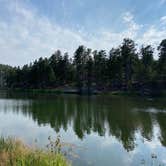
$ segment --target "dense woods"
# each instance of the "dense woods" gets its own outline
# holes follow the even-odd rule
[[[116,48],[112,48],[108,53],[104,50],[92,50],[83,46],[79,46],[75,52],[73,56],[67,54],[69,53],[62,54],[60,50],[56,51],[50,58],[40,58],[29,64],[22,67],[12,67],[1,65],[0,68],[0,73],[1,87],[14,88],[56,88],[60,86],[66,86],[77,87],[80,91],[86,91],[90,92],[94,90],[100,90],[104,91],[113,90],[132,90],[139,91],[143,93],[149,93],[150,90],[156,93],[160,92],[166,89],[166,39],[162,41],[157,48],[158,52],[158,58],[156,61],[154,58],[154,48],[150,45],[142,46],[140,50],[136,50],[136,45],[134,41],[130,39],[124,39],[122,44]]]

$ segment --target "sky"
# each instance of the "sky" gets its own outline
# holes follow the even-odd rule
[[[59,48],[63,53],[67,52],[72,56],[74,52],[79,45],[84,45],[89,48],[100,50],[101,49],[108,51],[113,47],[118,47],[122,42],[124,38],[131,38],[136,42],[138,49],[143,43],[144,45],[151,44],[155,49],[161,41],[166,38],[166,0],[90,0],[0,0],[0,63],[4,64],[8,64],[13,66],[22,65],[32,62],[40,57],[49,57]],[[154,55],[157,59],[157,54]]]

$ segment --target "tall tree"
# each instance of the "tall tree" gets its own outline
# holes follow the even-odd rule
[[[162,81],[166,81],[166,39],[163,39],[158,48],[159,54],[158,67],[158,71],[160,78]]]
[[[94,67],[95,77],[95,81],[98,89],[99,87],[102,88],[104,87],[102,86],[106,83],[107,77],[106,70],[107,72],[107,65],[106,52],[105,50],[101,50],[98,52],[99,51],[95,51],[93,52],[94,58]]]
[[[79,46],[74,55],[74,62],[76,69],[76,78],[77,86],[79,89],[80,91],[85,85],[85,71],[84,71],[86,63],[86,55],[85,51],[86,53],[86,48],[83,46]]]
[[[136,63],[138,59],[138,55],[136,54],[136,50],[134,41],[130,39],[124,39],[121,47],[121,51],[123,66],[123,79],[124,79],[123,83],[124,89],[128,89],[127,90],[131,88],[133,79],[134,79],[134,73],[136,65]]]
[[[91,54],[91,49],[87,49],[86,53],[87,55],[86,69],[87,77],[87,81],[86,85],[87,83],[88,93],[91,93],[92,84],[93,80],[93,73],[94,75],[93,70],[93,64],[94,66],[93,61]]]
[[[147,46],[142,46],[141,51],[141,71],[140,76],[142,77],[141,80],[144,83],[151,81],[152,81],[153,75],[154,77],[153,66],[154,62],[153,55],[153,48],[149,45]]]
[[[121,52],[120,48],[116,48],[115,50],[114,48],[110,50],[109,57],[108,66],[109,80],[111,88],[115,89],[119,89],[121,88],[122,78],[123,69],[122,62]]]
[[[62,83],[63,76],[62,73],[63,59],[62,54],[60,50],[59,50],[55,51],[55,53],[49,58],[49,62],[54,72],[56,78],[56,82],[54,83],[57,85],[61,83]]]

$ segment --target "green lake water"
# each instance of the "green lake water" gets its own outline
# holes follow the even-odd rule
[[[60,135],[62,141],[74,145],[73,152],[76,155],[68,156],[74,166],[137,166],[142,165],[153,166],[166,165],[166,99],[156,99],[135,97],[117,96],[93,96],[63,95],[28,93],[14,93],[2,91],[0,94],[0,136],[12,136],[23,140],[28,144],[38,146],[44,148],[47,144],[49,135],[53,139]],[[154,154],[157,158],[153,158]]]

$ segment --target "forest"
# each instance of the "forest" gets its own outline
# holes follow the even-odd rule
[[[135,42],[132,39],[126,38],[121,42],[123,43],[116,48],[112,48],[108,53],[104,50],[93,50],[82,45],[77,48],[73,56],[66,53],[62,54],[59,49],[48,58],[40,58],[32,63],[25,65],[21,67],[13,67],[6,65],[0,65],[0,87],[12,89],[16,88],[33,89],[54,89],[65,86],[74,87],[81,92],[86,91],[89,93],[95,90],[102,91],[138,91],[142,93],[151,93],[158,94],[166,90],[166,39],[162,40],[158,47],[154,48],[150,45],[142,45],[139,51]],[[155,55],[159,58],[154,58]]]

